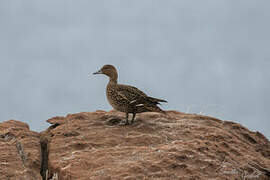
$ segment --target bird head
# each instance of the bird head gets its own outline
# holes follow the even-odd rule
[[[100,70],[92,74],[95,74],[93,75],[99,74],[103,74],[108,76],[108,78],[109,76],[111,80],[116,81],[117,81],[118,76],[116,68],[112,65],[104,65]]]

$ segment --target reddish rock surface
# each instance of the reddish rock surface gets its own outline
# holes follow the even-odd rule
[[[28,125],[22,122],[11,120],[0,123],[0,180],[37,180],[42,179],[40,173],[41,161],[40,146],[40,142],[39,133],[30,131]]]
[[[194,179],[211,180],[228,179],[265,180],[270,179],[270,143],[260,132],[252,132],[237,123],[223,121],[210,117],[192,114],[186,114],[174,111],[169,111],[165,114],[155,113],[144,113],[137,115],[134,125],[124,126],[120,123],[125,119],[125,114],[114,111],[107,112],[101,111],[72,114],[63,117],[57,117],[47,120],[52,126],[40,134],[30,131],[25,123],[10,121],[0,124],[1,145],[0,168],[0,179],[7,179],[5,176],[22,177],[23,172],[28,178],[29,172],[36,173],[41,172],[43,179],[79,180],[99,179],[97,180],[122,179],[130,180],[137,179],[185,179],[189,180]],[[16,147],[6,135],[11,132],[19,143],[20,141],[25,152],[29,152],[26,165],[24,168],[22,158]],[[31,142],[32,147],[28,146],[26,142]],[[23,141],[20,134],[24,134]]]
[[[138,115],[134,124],[130,126],[124,126],[119,123],[124,120],[124,114],[113,111],[109,112],[97,111],[98,112],[72,114],[65,117],[56,117],[47,121],[53,124],[61,124],[49,129],[46,133],[49,140],[49,164],[50,174],[61,179],[144,179],[258,179],[269,179],[269,176],[265,175],[270,167],[270,142],[261,134],[257,132],[252,132],[240,125],[232,122],[222,121],[211,117],[181,113],[173,111],[169,111],[166,115],[157,113],[145,113]]]

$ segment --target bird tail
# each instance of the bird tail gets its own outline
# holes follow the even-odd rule
[[[150,99],[151,101],[157,103],[155,104],[159,104],[159,102],[166,102],[167,104],[167,101],[162,99],[155,98],[151,97],[148,97],[149,101]]]

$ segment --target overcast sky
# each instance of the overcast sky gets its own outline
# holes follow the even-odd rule
[[[169,103],[161,107],[167,110],[177,110],[182,112],[201,113],[240,123],[252,130],[261,132],[269,138],[270,134],[269,110],[270,104],[270,49],[270,0],[264,0],[193,0],[138,0],[134,1],[124,0],[105,1],[101,0],[24,0],[0,0],[0,90],[0,121],[12,119],[20,120],[28,123],[33,130],[40,131],[48,127],[46,120],[52,117],[72,113],[101,109],[107,111],[111,109],[105,97],[105,89],[108,79],[104,76],[88,76],[106,64],[112,64],[116,66],[119,72],[119,82],[135,86],[152,96],[166,99]]]

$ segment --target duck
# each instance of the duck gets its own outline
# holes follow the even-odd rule
[[[109,77],[109,81],[106,88],[106,96],[109,103],[115,110],[126,113],[126,120],[124,124],[125,125],[133,124],[135,118],[137,113],[150,112],[154,112],[167,113],[157,106],[162,102],[166,102],[167,104],[167,101],[162,99],[151,97],[145,94],[144,92],[133,86],[121,84],[118,84],[118,73],[116,68],[112,65],[105,65],[98,71],[93,73],[94,75],[101,74],[105,75]],[[132,115],[131,123],[129,123],[129,114],[133,114]]]

